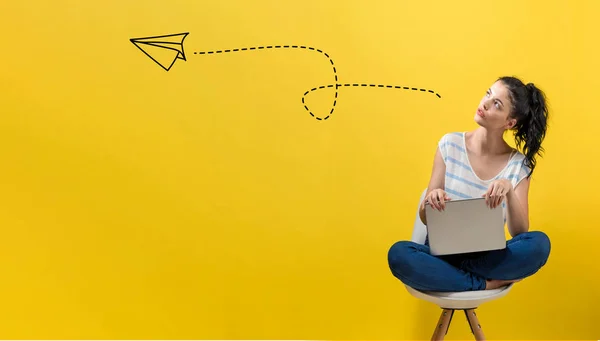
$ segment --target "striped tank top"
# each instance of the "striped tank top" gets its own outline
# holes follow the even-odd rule
[[[514,189],[529,173],[529,168],[524,164],[525,156],[518,151],[513,151],[509,160],[506,165],[495,177],[485,180],[479,178],[474,172],[472,168],[466,151],[465,132],[452,132],[444,135],[439,141],[438,146],[446,167],[445,180],[445,190],[449,197],[453,199],[472,198],[480,198],[487,190],[493,181],[499,179],[509,179]],[[504,219],[506,223],[506,202],[503,200],[502,204]]]

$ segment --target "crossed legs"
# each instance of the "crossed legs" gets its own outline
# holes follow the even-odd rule
[[[430,255],[429,247],[409,241],[399,241],[392,245],[388,252],[388,264],[393,275],[407,285],[421,291],[464,291],[493,289],[532,275],[545,265],[550,253],[551,247],[550,241],[547,235],[540,231],[530,231],[518,235],[507,241],[507,249],[457,255],[439,256]]]

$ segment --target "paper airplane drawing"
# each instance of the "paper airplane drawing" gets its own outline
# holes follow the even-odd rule
[[[177,59],[187,60],[186,58],[183,46],[183,42],[189,33],[189,32],[184,33],[138,38],[131,38],[130,41],[145,54],[164,69],[169,71]]]

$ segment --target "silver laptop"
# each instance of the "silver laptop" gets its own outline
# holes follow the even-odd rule
[[[456,254],[503,249],[506,248],[506,240],[504,228],[504,220],[501,204],[492,210],[485,204],[485,198],[473,198],[469,199],[455,199],[445,202],[446,206],[444,211],[439,211],[426,204],[427,230],[431,255],[443,255]]]

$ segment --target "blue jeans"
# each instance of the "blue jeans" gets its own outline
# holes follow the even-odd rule
[[[428,243],[424,245],[408,241],[397,241],[388,251],[388,264],[393,275],[405,284],[418,290],[427,291],[439,291],[450,292],[478,290],[486,289],[486,280],[490,279],[503,280],[510,280],[521,279],[532,275],[545,265],[550,253],[551,245],[548,236],[540,231],[529,231],[518,235],[507,241],[507,249],[462,254],[435,256],[430,254]]]

